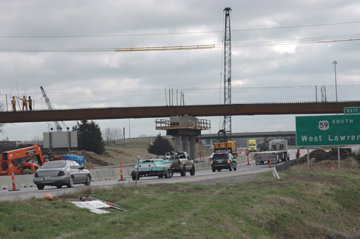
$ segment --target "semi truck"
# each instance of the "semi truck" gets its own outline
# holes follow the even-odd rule
[[[264,149],[264,151],[259,152],[255,152],[254,157],[256,165],[264,164],[265,162],[277,164],[281,161],[285,161],[289,160],[288,144],[287,140],[283,139],[274,139],[269,141],[269,145],[268,149]]]
[[[249,139],[247,142],[247,147],[249,152],[255,152],[257,151],[256,140],[254,139]]]

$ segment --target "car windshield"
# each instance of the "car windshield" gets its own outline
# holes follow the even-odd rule
[[[213,159],[228,159],[228,155],[226,154],[214,154],[212,158]]]
[[[41,168],[43,169],[48,168],[64,168],[66,165],[66,161],[57,161],[55,162],[48,162],[44,164]]]

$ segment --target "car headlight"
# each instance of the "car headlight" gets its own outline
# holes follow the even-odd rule
[[[56,176],[64,176],[65,174],[65,172],[63,171],[59,171],[58,175]]]

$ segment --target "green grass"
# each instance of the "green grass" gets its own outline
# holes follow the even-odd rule
[[[52,201],[34,198],[26,201],[0,202],[0,234],[2,238],[353,238],[358,238],[360,234],[360,175],[355,173],[312,172],[306,173],[284,172],[280,173],[281,180],[277,180],[269,174],[263,175],[244,183],[236,183],[211,185],[189,184],[170,184],[150,185],[137,188],[129,187],[117,187],[112,190],[88,188],[76,194],[57,197]],[[77,198],[90,193],[94,197],[121,205],[127,212],[120,211],[113,209],[107,209],[112,213],[100,215],[93,214],[88,210],[78,208],[67,200],[71,198]]]

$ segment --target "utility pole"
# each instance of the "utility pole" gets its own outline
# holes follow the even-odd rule
[[[231,36],[230,15],[230,11],[233,10],[229,7],[227,7],[223,10],[225,14],[225,20],[224,43],[224,105],[231,104]],[[227,137],[231,137],[232,132],[231,117],[230,115],[224,115],[223,124],[223,130],[220,130],[218,134],[221,141],[227,141]]]

